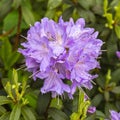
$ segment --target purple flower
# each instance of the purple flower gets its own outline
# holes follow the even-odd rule
[[[120,57],[120,51],[116,51],[116,54],[119,59]]]
[[[120,120],[120,113],[117,112],[113,110],[110,110],[110,119],[113,120]]]
[[[96,111],[96,107],[92,106],[91,105],[88,109],[88,113],[94,113]]]
[[[21,44],[25,48],[23,49],[19,49],[19,52],[23,54],[25,58],[25,63],[27,67],[27,70],[33,73],[32,77],[33,75],[34,80],[37,78],[43,79],[43,87],[41,88],[41,92],[43,93],[52,92],[52,96],[54,97],[57,95],[61,95],[65,93],[63,92],[68,92],[69,97],[73,97],[72,96],[76,90],[77,87],[84,87],[89,89],[93,88],[92,87],[91,81],[98,75],[94,75],[90,73],[90,71],[96,68],[100,68],[99,64],[97,61],[98,56],[101,54],[101,47],[103,43],[100,39],[97,39],[98,33],[99,32],[94,32],[94,28],[86,28],[85,26],[85,22],[83,18],[78,19],[75,23],[71,17],[70,20],[66,22],[64,22],[61,16],[58,23],[54,21],[47,18],[43,18],[40,22],[36,22],[33,27],[32,25],[30,28],[27,34],[27,41]]]

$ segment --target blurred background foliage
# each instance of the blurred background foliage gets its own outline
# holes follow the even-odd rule
[[[23,58],[17,51],[20,46],[21,42],[25,41],[24,36],[26,36],[27,31],[31,25],[33,25],[35,21],[40,21],[41,18],[46,17],[53,19],[57,22],[61,15],[66,22],[71,17],[75,20],[81,17],[86,19],[86,26],[92,27],[99,32],[99,38],[103,40],[104,44],[102,48],[103,52],[99,59],[101,65],[101,69],[94,70],[99,76],[95,81],[96,85],[94,87],[91,91],[84,89],[90,99],[92,106],[96,106],[97,110],[94,114],[90,115],[88,113],[86,120],[103,120],[104,118],[108,118],[110,108],[120,112],[120,62],[116,55],[116,51],[120,50],[120,0],[0,0],[0,120],[63,120],[69,120],[72,113],[76,112],[79,105],[78,99],[79,97],[78,91],[74,96],[74,100],[70,100],[66,97],[65,99],[61,98],[57,98],[51,99],[50,93],[42,95],[39,90],[42,83],[39,79],[35,82],[31,79],[30,74],[25,69]]]

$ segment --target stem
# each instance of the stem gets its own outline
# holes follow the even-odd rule
[[[22,19],[22,13],[21,6],[19,6],[18,11],[18,18],[17,31],[15,41],[14,49],[16,50],[18,48],[19,42],[20,30],[21,23]]]

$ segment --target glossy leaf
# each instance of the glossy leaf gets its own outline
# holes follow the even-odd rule
[[[19,53],[16,51],[12,52],[12,53],[9,57],[7,61],[7,63],[9,66],[8,66],[10,70],[10,67],[11,67],[17,62],[20,57],[20,53]]]
[[[62,100],[58,98],[53,98],[51,102],[50,107],[55,107],[53,108],[61,109],[62,107]]]
[[[16,10],[21,4],[22,0],[13,0],[12,7],[14,7]]]
[[[29,107],[25,106],[23,107],[22,107],[21,111],[22,113],[22,117],[23,115],[24,120],[36,120],[35,116]]]
[[[38,97],[34,92],[31,92],[25,96],[25,99],[26,97],[29,102],[28,104],[35,109],[36,109],[37,105],[37,101]]]
[[[107,43],[107,55],[110,63],[114,64],[115,62],[115,58],[116,54],[115,54],[117,50],[116,36],[114,36],[114,32],[112,32],[110,36],[108,37],[110,37],[108,42]]]
[[[21,105],[20,104],[16,104],[16,106],[15,104],[10,115],[10,119],[8,120],[19,120],[21,113]]]
[[[104,5],[103,3],[104,7],[104,14],[108,13],[107,12],[108,2],[108,0],[104,0]]]
[[[49,117],[50,115],[53,119],[54,120],[69,120],[67,115],[63,112],[62,111],[55,108],[50,108],[48,111]]]
[[[51,98],[50,94],[49,93],[47,94],[39,94],[37,104],[37,112],[40,114],[38,115],[43,115],[45,112],[47,108]]]
[[[102,101],[103,97],[101,94],[97,94],[92,100],[91,103],[92,101],[92,105],[97,107],[100,103]]]
[[[24,1],[23,3],[22,1],[22,6],[21,6],[23,18],[28,25],[30,25],[34,24],[35,20],[33,13],[31,9],[31,4],[29,4],[29,1]]]
[[[12,100],[11,100],[5,96],[0,96],[0,105],[2,105],[12,103]]]
[[[116,110],[115,104],[112,104],[108,102],[105,104],[105,113],[108,117],[109,115],[109,110]]]
[[[97,118],[106,118],[105,114],[102,112],[98,110],[96,110],[96,114]]]
[[[4,23],[3,30],[7,32],[10,31],[11,31],[11,35],[13,31],[14,34],[16,32],[15,29],[17,27],[18,17],[18,12],[17,11],[13,11],[7,15],[4,20]],[[14,21],[14,22],[13,23],[13,21]]]
[[[120,80],[120,68],[116,69],[116,70],[112,72],[112,81],[116,82],[117,84]]]
[[[48,0],[48,9],[53,9],[59,6],[62,2],[62,0]]]
[[[4,60],[4,66],[7,71],[9,67],[9,65],[7,63],[7,61],[12,52],[12,47],[8,39],[6,38],[5,37],[2,41],[2,45],[0,49],[0,55],[2,59],[3,62]]]
[[[116,25],[115,27],[115,31],[118,38],[120,39],[120,26]]]
[[[48,10],[45,15],[45,16],[49,18],[53,18],[55,14],[55,10],[53,8],[52,10]]]
[[[4,114],[6,111],[6,109],[2,106],[0,106],[0,115]]]
[[[95,1],[96,0],[78,0],[79,3],[83,8],[88,10],[92,5],[93,7],[93,5]]]
[[[64,10],[62,15],[64,20],[68,20],[72,15],[74,8],[75,7],[71,6],[66,9],[65,8],[65,12]]]
[[[111,92],[118,94],[120,94],[120,86],[116,86],[118,87],[114,87]]]
[[[0,3],[0,18],[4,17],[10,10],[11,8],[12,0],[1,0]]]
[[[0,120],[10,120],[9,117],[10,117],[10,113],[8,112],[4,113],[1,117],[0,115]]]
[[[110,97],[110,95],[108,91],[105,91],[104,94],[105,100],[108,101],[109,101]]]

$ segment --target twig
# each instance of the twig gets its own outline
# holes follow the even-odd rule
[[[0,34],[0,38],[3,37],[7,36],[12,33],[15,27],[13,27],[13,28],[6,32],[2,34]]]
[[[18,11],[18,18],[17,31],[15,40],[14,49],[17,49],[19,44],[19,39],[20,33],[20,29],[22,18],[22,13],[21,6],[19,6]]]

